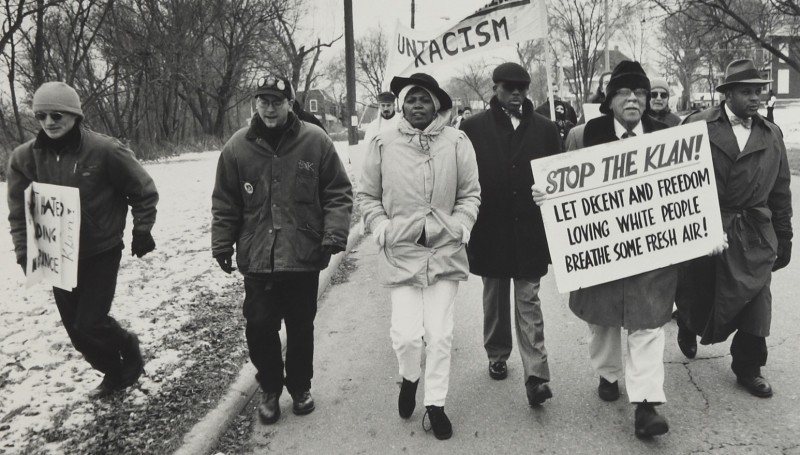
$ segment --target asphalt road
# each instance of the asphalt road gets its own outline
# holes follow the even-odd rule
[[[332,454],[387,453],[456,453],[485,454],[504,453],[611,454],[769,454],[800,455],[800,385],[797,350],[800,345],[800,302],[796,301],[799,258],[773,277],[773,317],[768,366],[762,371],[771,382],[776,394],[770,399],[755,398],[738,386],[730,369],[729,342],[700,347],[697,358],[689,360],[681,354],[675,342],[676,330],[674,322],[667,325],[665,386],[668,403],[658,409],[669,420],[670,433],[651,440],[638,440],[633,433],[633,408],[625,394],[616,402],[605,403],[596,396],[597,377],[589,365],[586,347],[587,327],[567,309],[567,294],[558,294],[552,274],[544,277],[541,292],[554,398],[534,409],[526,403],[521,362],[515,347],[509,362],[509,378],[496,382],[487,375],[487,360],[482,345],[481,281],[474,275],[460,286],[457,298],[449,396],[445,408],[455,428],[452,440],[439,441],[422,429],[422,386],[417,395],[417,409],[408,421],[397,415],[397,397],[400,379],[389,337],[390,307],[387,289],[380,287],[376,270],[377,248],[368,236],[351,254],[357,267],[347,282],[331,288],[320,303],[316,326],[315,376],[311,387],[318,408],[308,416],[293,416],[290,397],[285,393],[281,399],[283,414],[278,423],[267,427],[257,422],[253,437],[254,453]],[[796,176],[791,184],[795,195],[800,194],[800,183]],[[793,199],[797,213],[800,196]]]

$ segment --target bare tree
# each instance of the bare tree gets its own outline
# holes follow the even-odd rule
[[[371,30],[355,43],[356,63],[359,70],[357,74],[357,80],[368,92],[373,99],[382,91],[388,54],[387,47],[387,40],[381,28]]]
[[[679,109],[687,109],[691,107],[690,103],[693,84],[698,81],[700,77],[698,71],[702,64],[701,48],[703,44],[703,34],[694,23],[683,20],[679,17],[673,16],[665,19],[662,26],[663,37],[660,55],[662,59],[662,63],[668,75],[679,81],[683,89],[678,105]]]
[[[789,55],[773,45],[772,34],[781,27],[785,27],[792,34],[796,34],[800,21],[800,7],[795,0],[655,0],[657,4],[669,14],[681,16],[683,20],[694,21],[706,31],[722,29],[732,32],[736,37],[747,38],[796,70],[800,73],[800,59]]]
[[[471,63],[463,67],[458,75],[454,77],[452,82],[461,85],[463,91],[475,96],[465,96],[465,98],[478,100],[483,103],[484,109],[488,106],[493,94],[493,85],[488,66],[483,60]]]

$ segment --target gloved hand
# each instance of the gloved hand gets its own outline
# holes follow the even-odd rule
[[[156,245],[150,232],[141,232],[133,231],[131,250],[132,254],[139,258],[154,250]]]
[[[323,252],[332,256],[333,255],[337,254],[343,251],[345,251],[345,248],[338,245],[328,244],[323,244],[322,247]]]
[[[237,269],[232,266],[232,260],[233,252],[227,252],[225,253],[221,253],[215,256],[220,268],[226,273],[230,274]]]
[[[791,259],[791,255],[792,243],[790,238],[784,238],[778,237],[778,245],[777,258],[773,266],[772,270],[773,272],[781,269],[787,266]]]

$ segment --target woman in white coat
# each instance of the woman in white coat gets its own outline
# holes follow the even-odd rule
[[[380,247],[379,268],[382,284],[389,287],[392,306],[391,338],[403,380],[398,400],[398,410],[401,417],[410,418],[417,402],[415,396],[421,373],[420,365],[423,346],[426,352],[424,403],[435,437],[447,440],[452,434],[452,425],[443,410],[448,389],[453,326],[454,303],[459,281],[467,280],[468,274],[466,244],[477,216],[480,199],[477,164],[472,144],[463,132],[447,126],[453,102],[430,75],[418,73],[407,78],[394,77],[389,87],[402,103],[402,116],[396,129],[382,132],[371,140],[364,163],[358,197],[365,223]]]

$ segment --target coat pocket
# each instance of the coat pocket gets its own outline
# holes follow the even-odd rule
[[[294,198],[299,203],[313,204],[316,200],[316,198],[318,183],[318,179],[316,175],[313,171],[307,171],[298,169],[295,180]]]

